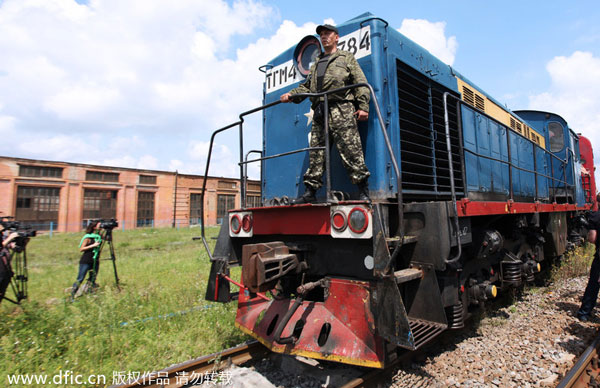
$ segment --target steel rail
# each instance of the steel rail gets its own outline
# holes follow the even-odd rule
[[[262,358],[269,353],[269,350],[257,341],[253,340],[232,348],[177,364],[162,370],[141,376],[136,380],[120,385],[114,385],[109,388],[157,387],[174,388],[189,386],[196,379],[200,380],[208,373],[209,375],[213,372],[219,371],[232,364],[239,365],[254,359]]]
[[[588,348],[583,353],[575,364],[558,385],[556,388],[569,388],[592,387],[596,387],[600,386],[600,363],[599,359],[600,351],[600,330],[599,333]]]
[[[398,354],[397,358],[389,362],[389,363],[384,369],[371,369],[366,371],[363,375],[356,377],[339,387],[342,388],[369,388],[378,386],[379,383],[386,382],[390,382],[391,375],[397,370],[399,366],[404,364],[412,360],[416,353],[415,351],[411,351],[403,350]]]

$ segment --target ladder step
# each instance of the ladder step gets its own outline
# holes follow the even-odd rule
[[[410,280],[419,279],[423,277],[423,271],[419,269],[413,268],[406,268],[408,269],[404,269],[394,272],[395,279],[398,284],[410,281]]]
[[[417,349],[437,336],[447,329],[447,325],[435,322],[418,319],[410,318],[409,316],[409,325],[414,337],[414,348]]]
[[[403,245],[407,244],[416,243],[418,240],[418,236],[405,235],[403,238]],[[400,236],[395,236],[393,237],[387,237],[386,240],[389,244],[396,243],[400,240]]]

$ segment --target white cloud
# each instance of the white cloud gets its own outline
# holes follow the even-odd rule
[[[419,19],[404,19],[401,26],[398,31],[407,37],[425,48],[441,60],[447,64],[452,65],[454,61],[458,45],[457,39],[454,35],[446,39],[445,32],[446,22],[431,22],[427,20]]]
[[[172,159],[169,163],[168,171],[178,171],[182,169],[185,163],[180,160],[176,159]]]
[[[150,155],[143,155],[139,158],[132,155],[123,155],[119,157],[111,158],[101,159],[97,161],[89,163],[109,166],[133,168],[140,169],[154,170],[158,169],[158,160],[154,156]]]
[[[214,176],[230,176],[232,177],[239,176],[239,168],[237,164],[239,157],[232,152],[229,147],[223,144],[214,143],[212,150],[209,175]],[[203,175],[205,171],[210,142],[198,141],[191,142],[187,151],[187,156],[191,162],[181,167],[181,172],[188,173],[199,174]]]
[[[0,115],[0,134],[5,135],[6,135],[13,132],[17,121],[14,117],[8,116]]]
[[[281,21],[277,11],[257,0],[180,0],[171,3],[160,0],[90,0],[86,6],[71,0],[0,0],[0,100],[3,104],[0,114],[0,132],[11,130],[20,133],[20,144],[0,143],[1,155],[117,165],[203,174],[207,142],[213,130],[238,120],[239,113],[261,105],[264,76],[257,68],[295,44],[304,36],[315,33],[316,23],[300,25],[288,20]],[[239,176],[237,129],[218,137],[209,174],[219,176]],[[435,51],[437,46],[453,59],[457,40],[443,36],[445,24],[419,21],[407,24],[437,45],[427,47],[442,58],[447,58]],[[261,148],[261,116],[257,113],[245,121],[245,151]],[[275,23],[280,25],[270,37],[261,32]],[[252,176],[258,176],[258,163],[248,167]],[[252,39],[257,32],[266,37]],[[250,42],[238,47],[239,41]]]
[[[153,170],[158,169],[159,164],[158,160],[155,156],[151,155],[142,155],[139,159],[136,167],[140,169],[148,169]]]
[[[238,51],[229,49],[240,36],[252,34],[280,19],[277,11],[257,0],[182,0],[175,2],[156,0],[90,0],[86,6],[71,0],[0,0],[0,100],[2,104],[0,115],[0,133],[19,131],[21,144],[0,143],[0,153],[13,156],[84,162],[120,163],[124,166],[165,169],[175,166],[199,171],[198,160],[177,160],[181,156],[172,153],[176,143],[193,132],[195,138],[206,139],[215,128],[236,120],[239,113],[260,104],[263,76],[257,68],[301,38],[302,29],[287,21],[271,39],[263,39]],[[261,119],[250,120],[247,126],[249,139],[257,138]],[[238,141],[230,136],[222,141],[234,144]]]
[[[256,69],[241,69],[235,60],[225,58],[217,59],[225,54],[234,36],[248,34],[270,22],[274,16],[272,9],[254,1],[236,1],[229,5],[225,0],[184,0],[173,3],[156,0],[138,0],[125,2],[114,0],[92,0],[87,7],[70,0],[6,0],[0,4],[0,50],[3,54],[0,70],[6,76],[0,77],[0,100],[3,93],[11,94],[9,110],[25,109],[34,110],[40,107],[60,120],[73,120],[83,122],[103,116],[110,118],[105,125],[145,121],[150,117],[160,122],[165,112],[169,114],[171,106],[177,104],[186,114],[195,116],[197,107],[207,106],[215,98],[231,91],[235,82],[241,90],[247,85],[238,83],[251,71],[260,74]],[[172,87],[169,94],[160,85],[184,85],[188,87]],[[260,89],[252,91],[260,97]]]
[[[44,103],[44,108],[48,111],[55,113],[61,119],[85,121],[98,118],[113,108],[125,103],[118,89],[113,88],[76,85],[76,86],[60,91],[55,95],[48,98]]]
[[[93,145],[76,136],[64,135],[59,135],[55,136],[27,136],[17,143],[17,150],[31,157],[43,159],[49,159],[74,161],[81,160],[81,156],[93,154],[94,150]]]
[[[600,172],[600,131],[598,131],[597,124],[600,120],[600,97],[597,92],[600,88],[600,59],[589,52],[576,51],[570,57],[558,56],[549,61],[546,67],[552,82],[548,91],[529,97],[529,108],[539,110],[552,112],[558,114],[564,118],[575,132],[580,133],[590,139],[594,149],[594,158],[597,171]]]

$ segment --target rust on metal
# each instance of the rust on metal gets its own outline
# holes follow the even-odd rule
[[[407,268],[394,272],[395,279],[398,284],[410,281],[416,279],[422,279],[424,276],[423,270],[418,268]]]
[[[289,248],[282,242],[268,242],[270,243],[247,244],[242,247],[242,279],[245,286],[252,292],[264,292],[273,288],[279,278],[299,268],[299,262],[296,255],[289,253]]]
[[[307,283],[297,287],[297,293],[301,295],[304,295],[312,290],[317,287],[322,287],[328,289],[328,282],[327,278],[326,278],[321,279],[321,280],[309,283]]]
[[[294,311],[281,335],[285,337],[294,336],[298,340],[292,344],[280,344],[276,342],[274,336],[279,323],[293,305],[293,300],[287,299],[264,301],[240,293],[236,320],[236,327],[255,338],[275,352],[294,355],[299,355],[311,358],[341,362],[354,365],[378,368],[383,368],[386,362],[385,342],[374,329],[373,315],[370,311],[370,293],[371,286],[369,282],[330,278],[328,281],[329,291],[324,301],[314,301],[304,300]]]
[[[570,371],[566,375],[564,379],[560,382],[557,388],[571,388],[594,387],[600,387],[600,370],[599,366],[600,330],[592,343],[583,353]]]
[[[222,274],[217,274],[217,286],[219,277],[223,277],[226,280],[235,285],[239,287],[242,292],[246,291],[249,288],[245,287],[242,283],[237,282],[229,277],[229,276]],[[261,293],[257,292],[256,295],[265,300],[270,300],[267,296]]]
[[[175,388],[187,386],[178,376],[186,375],[186,381],[192,381],[197,377],[201,377],[207,373],[221,370],[226,366],[231,364],[235,365],[239,365],[254,359],[260,359],[264,357],[268,354],[268,350],[257,341],[250,341],[244,344],[209,355],[190,360],[150,374],[143,376],[136,380],[122,385],[115,385],[110,388],[154,387]]]

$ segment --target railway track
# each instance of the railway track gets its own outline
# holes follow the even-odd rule
[[[572,368],[566,375],[564,379],[557,385],[557,388],[569,388],[600,387],[600,330],[598,334],[589,347],[586,349]]]
[[[152,387],[171,388],[187,387],[205,381],[209,378],[217,381],[222,370],[232,365],[241,365],[249,362],[258,361],[273,353],[257,341],[250,341],[241,345],[212,354],[184,362],[159,371],[146,374],[135,380],[119,385],[114,385],[110,388]],[[558,384],[556,388],[576,388],[591,387],[600,388],[600,331],[589,347],[583,352],[578,361],[565,376],[563,380]],[[407,351],[400,354],[397,359],[384,369],[367,369],[364,374],[350,379],[338,387],[347,388],[377,387],[380,383],[389,382],[392,374],[401,364],[411,360],[415,355]]]
[[[141,376],[137,379],[124,384],[111,386],[111,388],[151,387],[170,388],[186,387],[207,380],[207,376],[212,380],[217,380],[219,376],[218,372],[230,365],[239,365],[252,360],[263,359],[270,351],[257,341],[250,341],[241,345],[212,354],[187,361],[167,368],[160,371],[154,372]]]
[[[232,365],[239,365],[249,362],[260,360],[272,353],[257,341],[250,341],[241,345],[212,354],[177,364],[162,370],[146,374],[124,384],[110,386],[110,388],[129,388],[140,387],[175,388],[192,386],[196,384],[208,381],[206,376],[217,381],[222,370]],[[346,388],[375,387],[379,383],[389,380],[391,375],[398,365],[410,359],[410,352],[404,352],[385,369],[367,369],[364,374],[350,379],[339,387]]]

